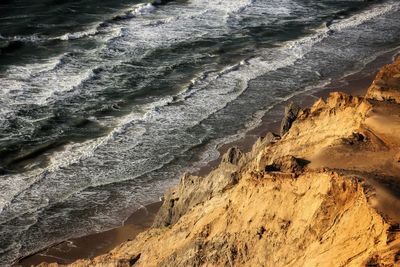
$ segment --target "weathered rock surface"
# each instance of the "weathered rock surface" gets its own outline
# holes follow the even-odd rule
[[[383,101],[381,100],[392,101],[400,104],[400,55],[393,64],[391,64],[383,67],[380,71],[370,87],[366,96],[368,98]]]
[[[400,67],[400,60],[382,69],[377,78],[385,81],[384,91],[381,83],[375,81],[365,99],[341,93],[332,93],[326,100],[320,99],[308,110],[286,112],[288,119],[283,124],[285,131],[281,138],[270,133],[256,142],[251,152],[244,154],[236,148],[231,148],[223,158],[219,167],[203,178],[185,174],[178,185],[167,192],[164,204],[152,228],[141,234],[134,240],[122,244],[108,254],[92,259],[75,262],[70,266],[400,266],[400,163],[400,103],[395,88],[400,85],[393,75]]]
[[[268,172],[279,172],[296,174],[297,175],[301,173],[309,162],[309,161],[291,156],[292,155],[288,155],[280,158],[278,158],[273,161],[269,163],[265,166],[265,171]]]
[[[233,165],[238,165],[243,156],[243,153],[236,147],[231,147],[233,148],[229,148],[227,152],[222,158],[222,162],[226,163],[235,164]]]
[[[285,112],[284,117],[281,123],[281,128],[280,132],[281,136],[288,132],[293,123],[296,119],[297,118],[300,111],[301,110],[300,107],[293,103],[291,103],[285,108]]]

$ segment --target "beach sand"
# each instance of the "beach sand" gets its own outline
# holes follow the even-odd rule
[[[62,264],[68,264],[80,259],[91,258],[105,253],[111,250],[120,244],[130,239],[134,239],[137,235],[147,229],[152,225],[155,216],[161,206],[162,202],[157,202],[146,206],[138,210],[134,213],[125,221],[123,226],[103,232],[97,233],[66,241],[35,254],[22,259],[17,266],[27,266],[36,265],[45,262],[49,263],[56,262]]]

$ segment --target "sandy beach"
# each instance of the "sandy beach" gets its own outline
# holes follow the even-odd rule
[[[39,264],[43,262],[51,263],[56,262],[60,264],[69,264],[79,259],[96,257],[109,251],[118,245],[128,240],[132,240],[140,233],[147,229],[152,225],[154,218],[162,203],[163,202],[157,202],[148,205],[138,210],[134,213],[125,221],[123,226],[103,232],[97,233],[66,241],[54,246],[50,247],[45,250],[20,260],[16,266],[30,266]]]

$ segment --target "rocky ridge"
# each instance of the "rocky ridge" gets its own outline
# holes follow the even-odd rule
[[[185,173],[178,185],[166,193],[165,200],[152,228],[142,233],[134,240],[125,242],[107,254],[88,260],[75,261],[71,266],[400,266],[400,58],[392,64],[383,67],[364,98],[337,92],[331,94],[326,100],[320,98],[310,109],[288,108],[282,126],[281,136],[270,133],[256,142],[250,152],[244,153],[237,148],[232,148],[224,155],[218,168],[203,178]]]

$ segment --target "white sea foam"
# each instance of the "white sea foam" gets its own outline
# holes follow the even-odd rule
[[[72,40],[79,39],[85,37],[96,35],[98,32],[98,31],[94,26],[93,28],[85,31],[71,33],[67,33],[61,36],[53,38],[51,39],[57,39],[65,41],[68,40]]]
[[[57,37],[53,37],[49,39],[51,40],[60,40],[64,41],[80,39],[82,38],[94,36],[100,33],[98,24],[94,24],[94,25],[88,27],[88,29],[83,31],[75,32],[71,33],[67,33]],[[132,9],[127,10],[124,15],[117,15],[120,17],[125,17],[126,19],[133,18],[138,15],[144,15],[148,14],[152,12],[157,8],[150,3],[146,3],[148,4],[140,4],[134,5]]]
[[[8,40],[13,41],[31,42],[33,42],[33,43],[42,41],[42,37],[36,34],[32,34],[34,35],[25,35],[27,36],[18,35],[7,38]]]
[[[103,60],[94,59],[100,50],[85,51],[86,56],[80,57],[87,62],[73,62],[60,68],[55,68],[66,55],[57,56],[42,63],[29,64],[22,66],[16,66],[7,70],[7,76],[0,78],[2,89],[1,96],[10,108],[17,105],[30,103],[46,105],[56,93],[58,98],[64,92],[69,92],[87,80],[93,75],[92,70],[99,65],[107,66],[120,64],[126,58],[123,53],[119,59],[119,54],[114,52],[114,58]],[[149,47],[169,46],[178,40],[182,41],[199,37],[191,31],[211,26],[215,29],[204,29],[204,31],[209,30],[211,35],[217,34],[214,30],[225,22],[211,19],[232,13],[249,4],[252,1],[242,0],[232,4],[225,1],[210,2],[200,1],[194,1],[186,15],[177,9],[178,16],[169,16],[165,19],[166,23],[152,29],[147,29],[143,26],[148,20],[144,18],[129,22],[125,29],[125,36],[131,36],[126,40],[118,40],[119,46],[130,53],[137,53],[138,57],[143,57],[147,52]],[[65,34],[54,39],[69,40],[96,35],[97,30],[94,26],[85,31]],[[129,12],[138,15],[145,15],[154,11],[155,7],[150,4],[137,4]],[[120,28],[111,27],[109,36],[102,41],[107,42],[121,36],[122,32]],[[41,40],[39,36],[33,35],[28,37],[14,36],[14,40],[27,40],[36,41]],[[209,19],[201,17],[205,9],[208,13]],[[104,49],[103,45],[98,49]]]
[[[385,5],[378,6],[376,7],[371,10],[365,11],[350,17],[346,19],[334,22],[329,28],[336,31],[340,31],[351,27],[353,28],[358,26],[366,22],[372,22],[374,18],[381,17],[389,12],[391,13],[398,12],[400,8],[400,2],[396,1],[392,1],[392,2]]]
[[[146,3],[148,4],[139,4],[130,12],[133,14],[138,15],[142,15],[147,14],[152,12],[157,8],[150,3]]]

